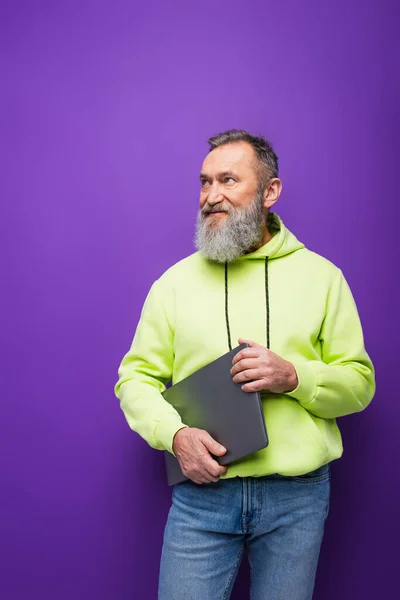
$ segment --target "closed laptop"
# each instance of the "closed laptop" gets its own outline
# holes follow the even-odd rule
[[[242,344],[235,348],[176,384],[166,389],[163,393],[164,398],[176,409],[185,425],[206,430],[210,435],[228,450],[222,457],[213,457],[220,465],[226,465],[268,446],[268,439],[259,392],[246,392],[241,389],[242,384],[234,383],[230,372],[233,356],[248,345]],[[175,456],[166,450],[165,456],[168,484],[173,485],[186,479],[181,470]]]

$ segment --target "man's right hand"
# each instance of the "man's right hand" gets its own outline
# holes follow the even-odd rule
[[[178,460],[181,469],[184,475],[195,483],[199,484],[213,482],[217,482],[221,474],[227,472],[227,467],[219,465],[217,461],[213,459],[210,453],[216,456],[221,456],[225,454],[227,450],[209,435],[207,431],[196,428],[184,427],[175,434],[173,441],[172,448]]]

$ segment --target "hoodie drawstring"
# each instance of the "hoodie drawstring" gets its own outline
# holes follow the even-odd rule
[[[265,258],[265,286],[266,308],[266,346],[269,350],[270,346],[270,322],[269,295],[268,272],[268,255]],[[228,264],[229,263],[225,262],[225,313],[226,325],[228,340],[229,351],[233,350],[232,349],[231,338],[229,321],[228,310]]]

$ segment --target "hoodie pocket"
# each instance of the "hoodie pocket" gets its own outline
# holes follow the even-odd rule
[[[321,423],[321,427],[316,423],[316,419],[321,420],[311,414],[295,400],[283,395],[264,395],[263,400],[263,407],[267,431],[270,439],[270,445],[268,453],[276,459],[280,456],[285,456],[285,461],[298,465],[318,461],[319,465],[329,462],[329,450],[327,440],[324,434],[325,428],[325,423]]]
[[[310,430],[316,442],[322,450],[326,453],[328,453],[328,449],[327,445],[326,440],[323,435],[315,420],[320,418],[314,416],[308,411],[302,407],[301,407],[306,413],[310,422],[311,427]]]

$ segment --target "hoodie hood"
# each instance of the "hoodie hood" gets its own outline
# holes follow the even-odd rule
[[[269,260],[284,256],[301,249],[306,246],[296,238],[295,235],[288,230],[281,219],[276,213],[270,212],[268,215],[267,222],[268,228],[273,237],[271,240],[253,252],[242,255],[236,260],[243,260],[264,259],[268,256]]]

